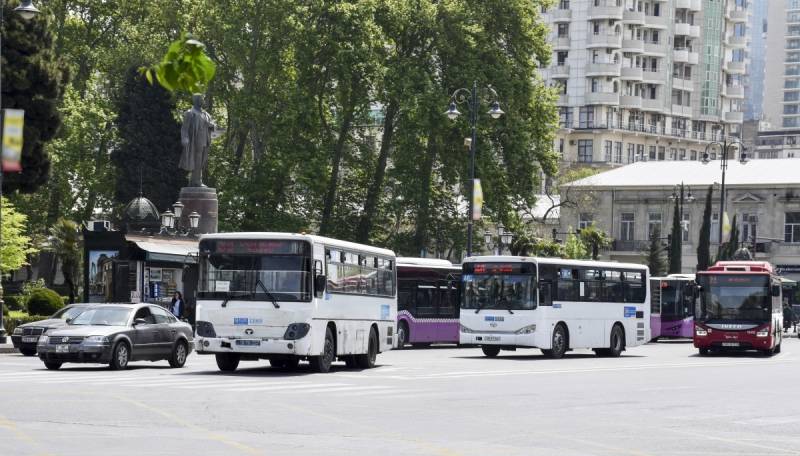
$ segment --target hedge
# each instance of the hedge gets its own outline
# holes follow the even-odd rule
[[[10,295],[2,297],[6,306],[3,306],[11,310],[25,310],[25,297],[21,295]]]
[[[8,335],[11,335],[16,327],[23,324],[48,319],[50,316],[28,315],[21,318],[9,318],[4,321],[4,325]]]
[[[40,315],[52,315],[65,305],[64,304],[60,295],[54,291],[46,288],[41,288],[33,291],[29,296],[27,304],[29,314]]]

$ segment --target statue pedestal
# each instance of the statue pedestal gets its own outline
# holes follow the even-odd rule
[[[179,199],[184,205],[181,217],[180,223],[182,227],[190,227],[188,215],[195,211],[201,216],[196,233],[201,234],[217,233],[218,229],[218,202],[216,189],[207,187],[182,187]]]

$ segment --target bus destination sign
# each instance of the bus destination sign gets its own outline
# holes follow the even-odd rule
[[[466,263],[464,266],[464,273],[483,274],[529,274],[535,272],[535,265],[530,263],[517,262],[513,263]]]
[[[306,242],[287,240],[265,240],[219,239],[212,242],[209,250],[214,253],[221,254],[282,254],[286,255],[303,254],[308,250]]]

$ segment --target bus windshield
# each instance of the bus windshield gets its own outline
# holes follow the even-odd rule
[[[729,321],[753,321],[758,322],[769,321],[772,310],[771,306],[770,277],[765,275],[742,275],[728,274],[720,275],[704,274],[699,276],[698,282],[701,287],[699,312],[698,318],[704,321],[718,320]]]
[[[693,316],[694,310],[694,305],[688,286],[689,282],[683,281],[669,281],[663,283],[667,286],[662,285],[661,292],[661,313],[663,317],[669,317],[684,318]]]
[[[200,269],[201,277],[198,293],[200,298],[220,299],[271,300],[271,296],[280,301],[310,301],[312,293],[311,282],[311,265],[310,246],[304,241],[275,240],[259,241],[237,240],[211,240],[201,243]]]
[[[536,276],[533,264],[466,264],[462,278],[463,288],[461,309],[494,309],[517,310],[530,310],[536,308]]]

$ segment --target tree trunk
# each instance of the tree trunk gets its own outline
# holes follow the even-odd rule
[[[423,163],[421,167],[422,178],[420,184],[422,192],[418,204],[417,220],[414,237],[415,255],[419,254],[427,246],[428,234],[428,228],[430,217],[430,199],[432,175],[432,170],[435,157],[435,139],[429,138]]]
[[[372,227],[373,222],[376,217],[379,198],[382,193],[387,163],[392,147],[392,140],[395,129],[395,119],[399,110],[398,103],[392,99],[387,106],[384,120],[381,147],[379,153],[378,159],[372,181],[367,193],[363,213],[357,229],[356,236],[357,242],[364,243],[368,242]]]
[[[331,173],[328,184],[324,201],[322,216],[320,224],[320,235],[326,235],[330,230],[331,220],[336,199],[341,163],[343,159],[345,145],[347,141],[354,117],[355,110],[352,102],[348,99],[348,105],[345,111],[339,128],[337,140],[335,141],[331,162]],[[352,91],[350,97],[352,100]]]

